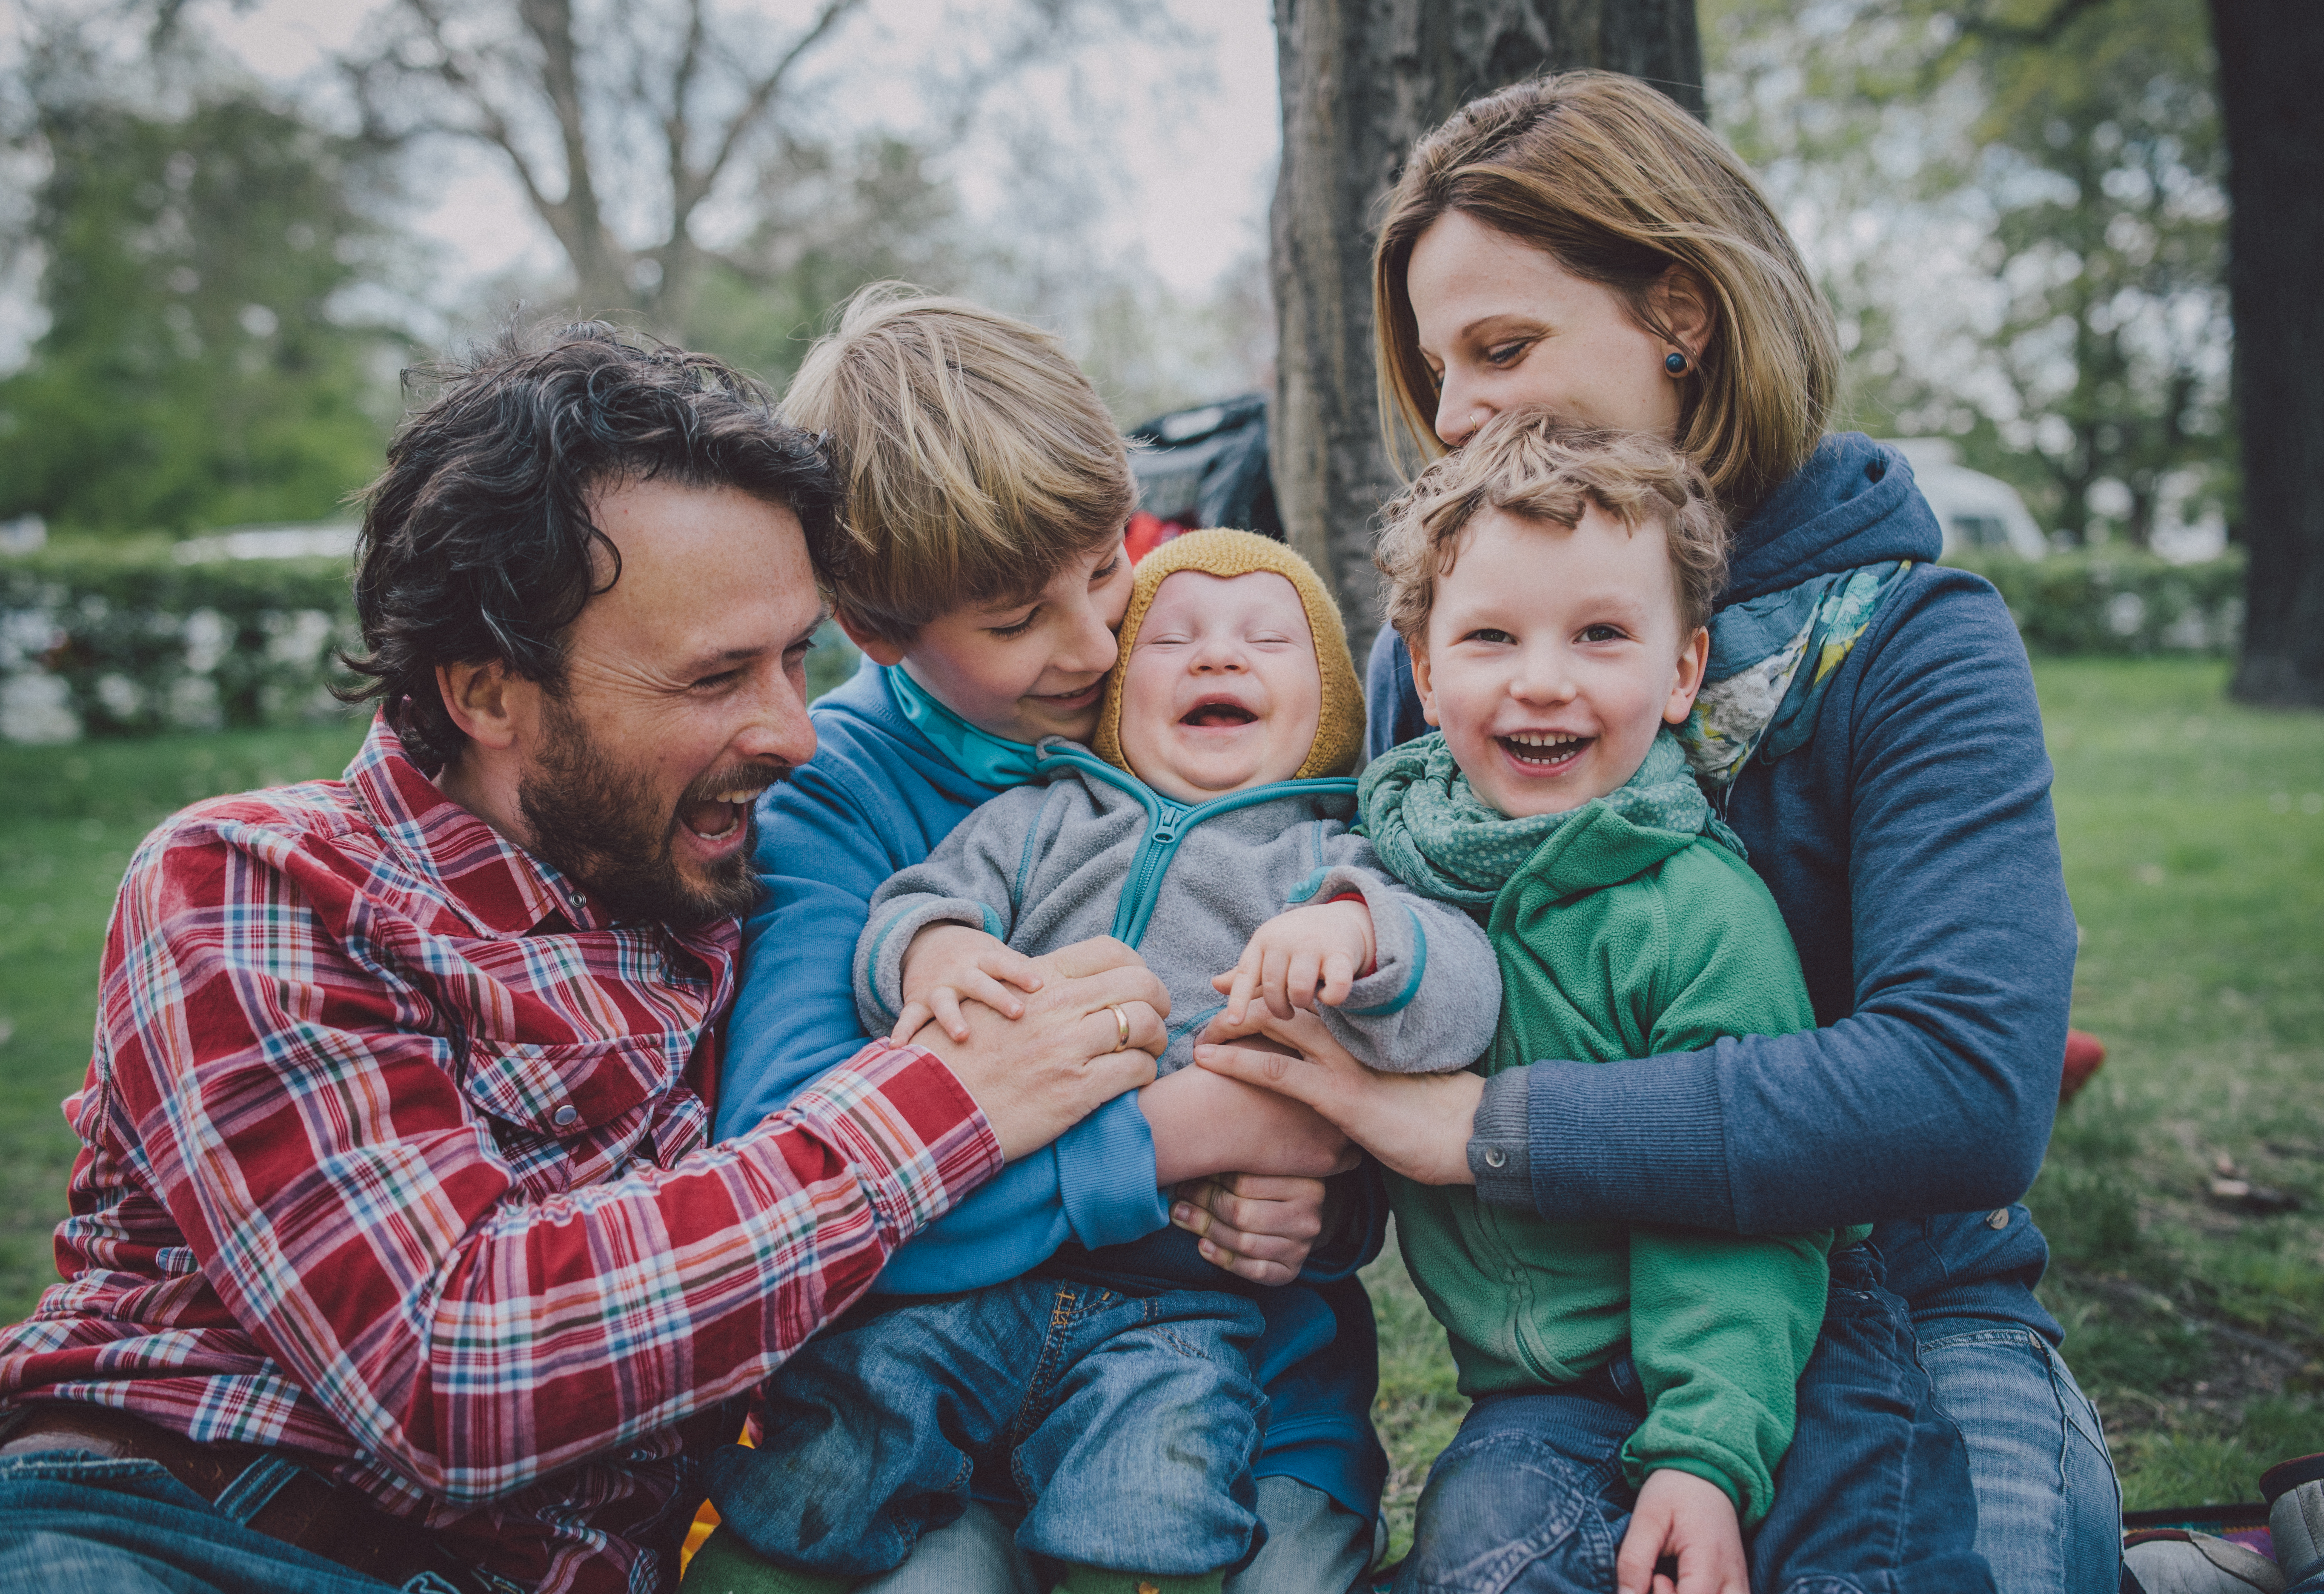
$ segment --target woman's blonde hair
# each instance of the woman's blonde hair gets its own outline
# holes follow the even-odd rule
[[[1439,383],[1422,357],[1406,276],[1418,238],[1451,209],[1551,255],[1569,272],[1617,292],[1642,327],[1665,338],[1651,292],[1677,266],[1699,281],[1712,319],[1708,340],[1684,377],[1677,442],[1702,468],[1716,496],[1732,513],[1746,513],[1807,459],[1827,424],[1841,361],[1832,315],[1752,174],[1729,147],[1666,97],[1637,79],[1593,70],[1531,79],[1471,102],[1418,142],[1391,197],[1373,259],[1381,417],[1394,455],[1401,429],[1428,459],[1444,450],[1433,428]]]
[[[782,412],[793,423],[825,433],[846,489],[846,509],[828,574],[835,599],[852,622],[887,640],[906,644],[925,623],[964,604],[997,604],[1038,593],[1062,568],[1120,535],[1135,503],[1126,447],[1101,399],[1057,340],[1038,328],[958,299],[928,296],[902,283],[882,283],[857,292],[840,310],[835,329],[813,346],[785,396]]]
[[[1632,531],[1655,528],[1665,537],[1677,613],[1687,635],[1707,624],[1728,569],[1728,524],[1698,467],[1682,449],[1648,434],[1561,426],[1545,409],[1518,409],[1494,416],[1463,448],[1432,463],[1388,508],[1374,561],[1386,579],[1387,618],[1415,653],[1424,653],[1439,580],[1454,568],[1463,532],[1481,514],[1497,511],[1573,530],[1593,503]]]

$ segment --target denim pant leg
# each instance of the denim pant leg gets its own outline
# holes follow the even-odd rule
[[[1950,1317],[1917,1323],[1921,1360],[1934,1385],[1938,1403],[1956,1422],[1968,1445],[1978,1509],[1978,1549],[1988,1560],[2002,1594],[2116,1594],[2120,1575],[2120,1494],[2098,1413],[2055,1349],[2021,1324],[1987,1319]]]
[[[1035,1380],[1034,1422],[1015,1450],[1011,1469],[1031,1505],[1018,1540],[1028,1552],[1060,1563],[1167,1576],[1193,1576],[1240,1566],[1252,1555],[1261,1534],[1252,1469],[1263,1433],[1266,1403],[1246,1354],[1265,1326],[1257,1305],[1237,1295],[1190,1289],[1132,1298],[1094,1284],[1061,1284],[1056,1305],[1062,1332],[1052,1337]]]
[[[1994,1578],[1977,1551],[1977,1512],[1967,1450],[1951,1420],[1936,1405],[1930,1382],[1916,1358],[1913,1327],[1904,1302],[1883,1286],[1876,1254],[1859,1245],[1834,1253],[1824,1323],[1797,1391],[1795,1438],[1775,1474],[1774,1505],[1752,1538],[1751,1587],[1768,1594],[1994,1594]]]
[[[0,1589],[53,1594],[240,1594],[254,1589],[274,1594],[391,1594],[391,1587],[240,1524],[179,1483],[155,1461],[97,1459],[82,1452],[59,1451],[14,1457],[0,1462]]]
[[[974,1455],[1001,1437],[1023,1403],[1032,1370],[1028,1351],[1048,1334],[1056,1282],[1028,1276],[963,1294],[857,1310],[807,1342],[767,1382],[761,1446],[724,1445],[709,1460],[709,1497],[725,1523],[758,1554],[779,1566],[838,1577],[874,1578],[904,1564],[921,1534],[954,1522],[967,1505]]]
[[[973,1498],[959,1519],[927,1532],[918,1540],[906,1563],[882,1577],[858,1586],[855,1594],[1042,1594],[1044,1585],[1014,1539],[1015,1515]]]
[[[1414,1545],[1395,1583],[1396,1594],[1613,1594],[1616,1560],[1635,1500],[1620,1465],[1619,1448],[1645,1417],[1646,1403],[1625,1358],[1569,1388],[1549,1393],[1486,1396],[1472,1406],[1457,1436],[1435,1461],[1417,1506]]]
[[[1346,1509],[1323,1490],[1287,1476],[1265,1476],[1257,1481],[1258,1510],[1266,1528],[1265,1543],[1250,1565],[1225,1579],[1224,1594],[1346,1594],[1374,1558],[1374,1523]]]
[[[1225,1594],[1345,1594],[1373,1559],[1373,1524],[1342,1507],[1325,1492],[1286,1477],[1269,1476],[1257,1479],[1259,1512],[1267,1527],[1266,1543],[1250,1565],[1225,1579]],[[883,1578],[860,1586],[855,1594],[1042,1594],[1047,1586],[1013,1540],[1014,1517],[973,1499],[961,1519],[922,1536],[906,1564]]]

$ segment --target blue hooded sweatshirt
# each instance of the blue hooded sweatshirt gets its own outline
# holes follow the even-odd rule
[[[813,759],[762,798],[757,815],[761,904],[744,923],[742,978],[726,1030],[715,1128],[721,1141],[749,1128],[869,1043],[857,1016],[852,960],[875,892],[899,870],[923,862],[970,811],[1005,788],[976,781],[910,722],[896,701],[886,670],[868,661],[853,678],[818,700],[811,713],[819,745]],[[1192,1240],[1167,1227],[1167,1204],[1157,1190],[1152,1135],[1132,1092],[1115,1098],[1041,1150],[1015,1162],[892,1255],[872,1288],[876,1293],[912,1297],[975,1289],[1020,1276],[1056,1254],[1124,1244],[1151,1235],[1194,1260]],[[1313,1256],[1299,1282],[1274,1288],[1243,1287],[1221,1272],[1219,1284],[1259,1301],[1268,1326],[1251,1355],[1270,1404],[1266,1438],[1255,1476],[1287,1476],[1319,1488],[1360,1517],[1375,1515],[1387,1467],[1368,1416],[1377,1385],[1377,1330],[1357,1270],[1379,1246],[1381,1220],[1374,1214],[1361,1242],[1343,1256]]]
[[[2025,650],[1997,591],[1980,577],[1935,565],[1942,533],[1900,453],[1855,433],[1825,437],[1807,463],[1737,529],[1724,607],[1833,572],[1896,560],[1919,561],[1895,584],[1825,693],[1809,743],[1782,758],[1748,765],[1722,804],[1794,939],[1820,1027],[1799,1034],[1724,1038],[1704,1051],[1603,1065],[1545,1060],[1489,1080],[1470,1151],[1484,1198],[1555,1219],[1687,1226],[1766,1236],[1871,1222],[1890,1285],[1923,1321],[1968,1315],[2020,1322],[2057,1343],[2062,1332],[2032,1293],[2047,1263],[2046,1245],[2018,1200],[2040,1169],[2056,1107],[2076,942],[2049,796],[2052,775]],[[1372,753],[1425,732],[1404,644],[1384,629],[1368,662]]]

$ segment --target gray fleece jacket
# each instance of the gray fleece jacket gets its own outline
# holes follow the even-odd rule
[[[1288,908],[1360,893],[1371,913],[1378,959],[1341,1006],[1315,1009],[1337,1038],[1370,1067],[1401,1072],[1447,1071],[1467,1066],[1492,1043],[1501,999],[1498,962],[1481,930],[1459,908],[1416,895],[1380,867],[1368,841],[1352,832],[1356,782],[1344,778],[1276,783],[1190,806],[1173,802],[1077,745],[1053,737],[1040,743],[1038,783],[1009,790],[977,809],[922,863],[899,872],[875,894],[853,962],[857,1006],[868,1033],[886,1033],[900,1013],[902,958],[915,933],[933,922],[964,922],[1033,956],[1109,932],[1139,950],[1171,995],[1167,1047],[1157,1064],[1165,1075],[1190,1064],[1194,1037],[1225,1002],[1209,980],[1235,965],[1252,932]]]

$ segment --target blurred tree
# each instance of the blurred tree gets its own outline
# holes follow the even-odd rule
[[[2200,0],[1845,0],[1810,14],[1767,0],[1712,0],[1717,121],[1770,180],[1819,257],[1850,349],[1854,419],[1876,431],[1958,435],[1969,462],[2016,481],[2043,520],[2076,542],[2100,530],[2145,547],[2159,525],[2221,511],[2233,501],[2233,440],[2226,422],[2229,330],[2225,280],[2225,164]]]
[[[343,322],[336,302],[362,279],[379,235],[349,199],[351,188],[381,181],[369,150],[322,133],[247,88],[208,87],[180,115],[162,114],[93,86],[103,77],[72,39],[58,36],[36,46],[20,84],[27,118],[16,144],[44,165],[24,238],[41,252],[40,298],[49,320],[25,366],[0,385],[0,516],[35,512],[63,526],[110,532],[325,517],[375,469],[390,416],[378,412],[394,344],[384,332]]]
[[[2314,281],[2324,243],[2324,14],[2309,0],[2212,0],[2234,201],[2230,278],[2237,336],[2234,383],[2243,462],[2243,538],[2249,550],[2246,625],[2234,693],[2255,702],[2324,706],[2324,307]]]
[[[1381,435],[1373,373],[1370,256],[1378,206],[1395,182],[1411,144],[1468,99],[1539,71],[1596,66],[1636,74],[1659,85],[1699,115],[1702,112],[1701,56],[1692,0],[1275,0],[1285,142],[1272,217],[1271,280],[1281,336],[1269,446],[1274,482],[1291,542],[1334,580],[1354,646],[1367,648],[1380,619],[1371,552],[1375,515],[1400,482]]]
[[[950,204],[947,191],[926,171],[922,150],[895,136],[830,140],[829,85],[815,79],[818,61],[851,33],[866,0],[814,0],[787,26],[760,10],[725,11],[705,0],[388,0],[379,32],[341,63],[373,135],[391,143],[444,136],[486,148],[504,163],[570,264],[573,302],[586,312],[630,311],[666,336],[692,337],[714,301],[722,352],[733,341],[733,314],[754,308],[767,327],[742,342],[786,338],[799,324],[774,325],[785,307],[805,307],[807,322],[858,283],[914,264],[927,222]],[[995,83],[1077,39],[1090,20],[1149,26],[1132,0],[1028,0],[950,54],[954,76],[917,97],[955,128]],[[787,370],[797,354],[775,348],[761,369]]]

